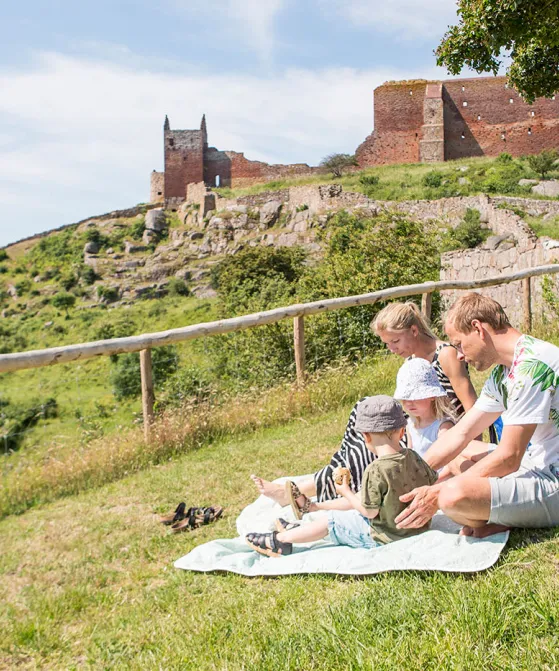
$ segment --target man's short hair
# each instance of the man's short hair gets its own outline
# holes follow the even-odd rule
[[[496,331],[500,331],[512,326],[503,308],[499,303],[492,299],[474,292],[463,295],[455,302],[450,309],[447,315],[446,321],[452,324],[460,333],[469,333],[473,330],[472,325],[472,320],[477,320],[490,326]]]

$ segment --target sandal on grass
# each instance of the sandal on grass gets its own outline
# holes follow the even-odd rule
[[[278,532],[276,531],[269,533],[249,533],[245,538],[247,544],[257,552],[268,557],[280,557],[284,555],[291,555],[293,546],[292,543],[281,542],[277,538]]]
[[[275,527],[277,532],[289,531],[299,527],[301,523],[295,522],[296,523],[289,522],[282,518],[275,519]]]
[[[174,512],[166,515],[161,515],[159,519],[162,524],[167,525],[171,525],[184,519],[185,515],[186,505],[183,501],[177,507]]]
[[[297,520],[301,520],[304,514],[308,513],[312,502],[306,495],[302,494],[299,488],[293,481],[287,481],[285,484],[285,493],[291,505],[294,514]],[[301,498],[305,499],[302,506],[297,503],[297,499],[301,499]]]
[[[186,512],[183,520],[175,523],[171,526],[172,533],[178,533],[184,531],[190,531],[215,521],[220,518],[223,512],[223,508],[221,506],[205,507],[191,507]]]

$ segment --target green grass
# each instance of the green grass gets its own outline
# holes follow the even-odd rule
[[[481,193],[518,195],[537,199],[539,196],[532,194],[529,187],[520,187],[517,183],[520,178],[538,178],[524,159],[517,159],[511,164],[503,166],[497,159],[483,157],[429,164],[398,164],[374,167],[335,178],[328,174],[318,174],[312,176],[274,181],[243,188],[230,188],[216,189],[223,197],[234,198],[296,186],[340,183],[346,191],[365,192],[373,199],[397,201],[473,195]],[[434,171],[441,173],[444,183],[438,188],[428,187],[423,182],[425,175]],[[379,177],[379,185],[368,190],[361,182],[360,177],[371,175]],[[503,178],[502,172],[515,168],[519,175],[509,180]],[[457,181],[462,177],[469,181],[463,185]],[[468,166],[468,171],[462,172],[459,168]],[[557,177],[559,173],[555,172],[547,177]]]
[[[544,221],[541,217],[525,217],[526,221],[538,237],[548,237],[554,239],[559,239],[559,216]]]
[[[418,669],[504,670],[553,669],[559,665],[559,611],[558,592],[559,538],[555,531],[515,532],[496,567],[473,576],[420,572],[398,573],[359,578],[314,575],[269,579],[185,572],[173,569],[172,562],[199,544],[213,539],[236,536],[235,517],[255,495],[248,477],[252,471],[272,478],[288,471],[309,472],[324,464],[339,443],[351,404],[336,411],[294,420],[284,427],[261,430],[243,438],[221,440],[179,458],[85,494],[62,500],[1,521],[2,552],[0,556],[0,668],[45,669],[134,669],[261,670]],[[156,522],[156,514],[170,510],[181,500],[194,505],[217,503],[226,507],[224,519],[192,533],[174,536]]]

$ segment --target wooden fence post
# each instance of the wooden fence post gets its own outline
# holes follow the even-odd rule
[[[531,331],[532,325],[531,300],[531,278],[527,277],[522,280],[522,287],[523,317],[523,331],[526,333]]]
[[[301,387],[305,382],[306,371],[305,348],[304,325],[304,316],[299,316],[294,318],[294,347],[297,382]]]
[[[154,417],[154,403],[155,399],[153,383],[151,349],[145,349],[140,351],[140,362],[141,380],[142,400],[144,431],[144,437],[146,442],[150,442],[151,432],[151,428]]]
[[[426,319],[430,321],[431,316],[432,300],[432,293],[423,293],[421,301],[421,310]]]

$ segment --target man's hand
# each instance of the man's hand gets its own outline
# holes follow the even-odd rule
[[[420,528],[427,524],[438,510],[438,488],[435,484],[434,486],[424,486],[416,488],[409,492],[399,497],[401,502],[407,503],[411,502],[407,508],[398,515],[395,519],[397,527],[403,529],[410,528]]]

